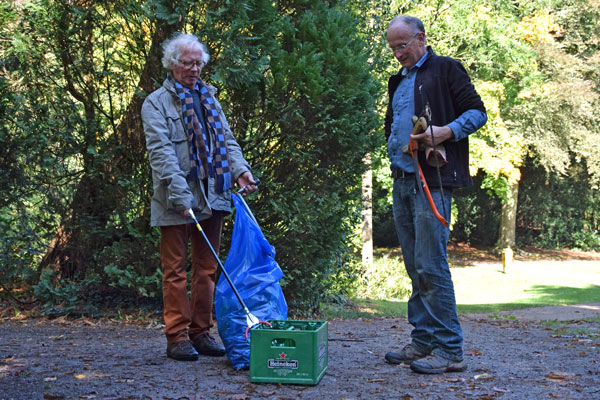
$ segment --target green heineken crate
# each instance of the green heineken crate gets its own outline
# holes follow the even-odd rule
[[[308,385],[316,385],[325,373],[328,366],[328,326],[327,321],[318,321],[270,320],[271,327],[264,324],[257,325],[250,330],[250,381],[257,383],[284,383]]]

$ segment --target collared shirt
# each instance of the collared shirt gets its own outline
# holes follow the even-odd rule
[[[401,73],[404,77],[397,87],[392,100],[393,120],[391,127],[391,133],[388,142],[388,154],[390,158],[392,170],[403,170],[410,173],[414,172],[413,162],[409,153],[403,153],[402,150],[408,144],[413,125],[411,119],[414,114],[416,116],[414,99],[415,81],[418,70],[428,58],[430,52],[426,52],[423,56],[412,68],[408,69],[403,67]],[[479,110],[472,109],[465,112],[452,122],[448,124],[454,134],[454,141],[458,141],[467,137],[470,133],[474,132],[485,124],[487,120],[487,114]]]

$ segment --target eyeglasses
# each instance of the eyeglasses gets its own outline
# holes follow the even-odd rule
[[[205,64],[203,61],[179,61],[179,62],[183,67],[187,69],[191,69],[195,66],[199,68],[198,69],[202,68]]]
[[[406,49],[411,45],[414,40],[419,34],[420,33],[416,33],[407,43],[391,47],[392,54],[398,51],[402,51]]]

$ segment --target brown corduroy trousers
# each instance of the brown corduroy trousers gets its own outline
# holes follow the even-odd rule
[[[218,264],[205,240],[194,224],[185,224],[170,226],[160,226],[161,236],[160,250],[163,278],[163,295],[165,330],[167,345],[189,339],[194,339],[201,334],[208,331],[213,325],[212,308],[215,285],[214,280]],[[218,255],[222,228],[223,216],[222,212],[213,212],[213,216],[200,222],[201,227]],[[192,267],[191,296],[188,296],[187,285],[187,262],[188,246],[191,241],[191,261]]]

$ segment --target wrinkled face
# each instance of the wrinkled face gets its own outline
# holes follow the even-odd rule
[[[174,78],[185,87],[192,89],[194,88],[196,83],[200,76],[200,73],[204,64],[202,60],[202,51],[198,48],[185,50],[179,57],[179,63],[172,67],[172,73]]]
[[[406,24],[400,21],[391,26],[388,30],[387,35],[387,39],[390,47],[396,59],[400,62],[403,67],[410,68],[416,64],[426,52],[425,45],[425,34],[422,32],[416,33],[413,27]]]

